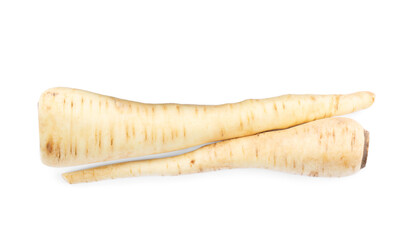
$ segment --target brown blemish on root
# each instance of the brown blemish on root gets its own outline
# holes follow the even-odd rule
[[[147,133],[147,129],[144,129],[144,138],[146,142],[148,139]]]
[[[351,146],[352,151],[356,142],[356,135],[354,131],[352,135]]]
[[[53,150],[57,158],[58,163],[59,162],[61,155],[60,148],[60,144],[59,142],[55,142],[53,145],[54,150],[53,148]]]
[[[48,95],[52,95],[54,97],[60,93],[52,92],[47,92],[44,94]]]
[[[366,166],[368,153],[369,143],[369,132],[365,130],[364,131],[364,142],[365,140],[364,144],[363,155],[361,164],[361,168],[364,168]]]
[[[178,135],[177,131],[175,130],[171,130],[171,139],[173,139],[177,137]]]
[[[95,144],[99,143],[98,142],[98,131],[96,128],[95,132],[95,136],[94,134],[95,140]],[[71,150],[70,149],[70,151],[71,151]]]
[[[311,171],[308,175],[308,176],[317,177],[319,176],[319,173],[316,171]]]
[[[195,160],[193,158],[190,162],[192,165],[195,164]]]
[[[180,163],[177,163],[178,173],[179,174],[183,173],[181,172],[181,168],[179,164]]]
[[[316,100],[316,97],[314,96],[310,96],[310,99],[314,101]]]
[[[71,101],[71,108],[73,108],[73,101]]]
[[[256,158],[258,158],[259,152],[257,147],[255,151]]]
[[[282,102],[282,109],[285,110],[286,108],[285,103]]]
[[[53,151],[53,140],[52,136],[50,136],[47,142],[46,147],[48,153],[51,154]]]
[[[176,108],[178,113],[180,113],[180,108],[177,104]]]
[[[195,114],[198,115],[198,107],[195,107]]]
[[[220,131],[220,134],[223,138],[224,134],[224,130],[222,128]]]
[[[155,111],[155,108],[153,106],[152,108],[152,112],[154,115]]]
[[[340,95],[337,95],[336,98],[335,107],[335,111],[338,111],[339,107]]]
[[[349,166],[349,161],[347,158],[346,160],[344,156],[341,157],[343,158],[339,159],[343,161],[343,166],[346,168],[350,167]]]
[[[186,128],[184,126],[183,131],[184,137],[186,137]]]
[[[99,144],[99,148],[101,148],[101,143],[102,139],[101,141],[102,132],[100,129],[99,134],[99,140],[98,138]]]
[[[274,107],[275,111],[277,111],[277,107],[276,103],[274,103]]]
[[[240,120],[240,130],[243,130],[244,128],[243,122],[244,121]]]
[[[134,138],[136,136],[135,127],[133,124],[132,129],[132,134]]]

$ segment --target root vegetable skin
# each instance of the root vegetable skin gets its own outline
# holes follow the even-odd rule
[[[46,165],[59,167],[64,166],[70,166],[128,158],[177,150],[215,141],[251,135],[269,130],[286,128],[318,119],[346,114],[369,107],[374,102],[374,95],[369,92],[362,92],[346,95],[286,95],[269,99],[249,100],[237,103],[212,106],[206,106],[171,104],[146,104],[124,100],[75,89],[63,88],[55,88],[44,91],[39,101],[39,119],[40,147],[42,160]]]
[[[312,176],[337,177],[353,174],[365,166],[368,146],[368,133],[355,121],[345,118],[329,118],[308,123],[284,130],[272,131],[250,136],[228,140],[208,145],[195,151],[178,156],[167,158],[120,163],[63,174],[64,178],[70,183],[75,183],[95,181],[106,179],[152,175],[175,175],[234,168],[264,168],[297,174]]]

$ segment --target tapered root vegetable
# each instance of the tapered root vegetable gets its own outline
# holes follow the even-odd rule
[[[273,98],[257,100],[248,100],[237,103],[212,106],[183,105],[175,104],[146,104],[128,101],[75,89],[61,88],[54,88],[43,93],[39,101],[39,123],[41,156],[44,163],[50,166],[69,166],[127,158],[172,151],[186,148],[210,142],[251,135],[257,133],[275,129],[282,129],[314,120],[349,113],[369,107],[374,102],[374,95],[369,92],[362,92],[346,95],[287,95]]]
[[[352,174],[364,167],[366,163],[369,138],[368,133],[355,121],[345,118],[329,118],[308,123],[284,130],[271,131],[250,136],[223,141],[205,146],[195,151],[174,157],[121,163],[67,173],[62,176],[70,183],[90,182],[104,179],[151,175],[175,175],[233,168],[264,168],[304,175],[313,176],[339,177]]]

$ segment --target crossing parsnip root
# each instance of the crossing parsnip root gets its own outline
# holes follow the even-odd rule
[[[75,183],[95,181],[106,179],[152,175],[175,175],[234,168],[265,168],[297,174],[313,176],[339,177],[352,174],[364,167],[366,163],[369,139],[368,133],[356,121],[346,118],[329,118],[308,123],[284,130],[271,131],[250,136],[227,140],[205,146],[195,151],[174,157],[121,163],[67,173],[62,176],[70,183]]]
[[[54,88],[44,92],[39,101],[39,124],[41,157],[44,164],[51,166],[71,166],[140,156],[173,151],[211,142],[250,135],[274,129],[282,129],[314,120],[324,118],[346,114],[369,107],[374,102],[374,95],[369,92],[362,92],[346,95],[288,95],[272,98],[256,100],[248,100],[237,103],[212,106],[206,106],[171,104],[147,104],[123,100],[76,89],[62,88]]]

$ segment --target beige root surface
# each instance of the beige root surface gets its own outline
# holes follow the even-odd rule
[[[70,183],[75,183],[95,181],[106,179],[152,175],[175,175],[234,168],[264,168],[297,174],[312,176],[338,177],[352,174],[360,170],[366,161],[368,140],[367,132],[355,121],[347,118],[330,118],[315,121],[284,130],[271,131],[250,136],[223,141],[205,146],[195,151],[174,157],[121,163],[67,173],[62,176]]]
[[[315,120],[349,113],[369,107],[374,102],[374,95],[369,92],[362,92],[346,95],[286,95],[272,98],[256,100],[248,100],[236,103],[212,106],[183,105],[175,104],[146,104],[124,100],[75,89],[63,88],[54,88],[44,92],[40,98],[38,107],[39,119],[40,146],[42,161],[48,166],[70,166],[135,157],[178,150],[210,142],[251,135],[261,132],[276,129],[282,129]]]

